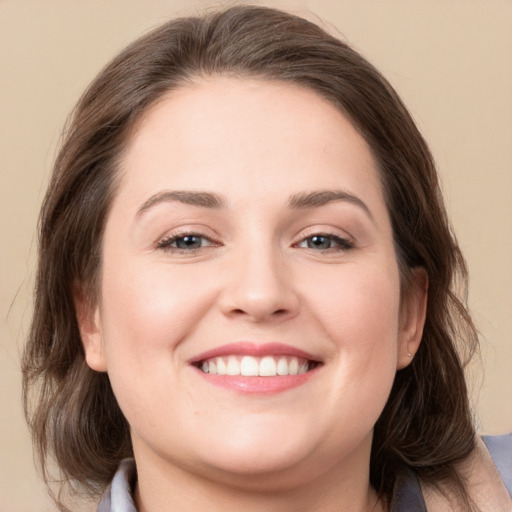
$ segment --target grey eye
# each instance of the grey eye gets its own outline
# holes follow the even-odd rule
[[[204,241],[204,237],[199,236],[195,235],[187,235],[180,237],[176,237],[174,241],[176,247],[180,249],[196,249],[202,247]]]
[[[157,247],[166,251],[173,251],[190,252],[207,247],[217,245],[205,236],[198,234],[189,233],[191,234],[186,234],[168,237],[159,242]]]
[[[298,245],[298,247],[322,251],[333,249],[334,250],[346,251],[354,248],[353,242],[335,235],[327,234],[316,234],[303,239]]]
[[[313,249],[328,249],[334,246],[334,240],[330,237],[325,236],[321,235],[316,235],[310,237],[306,239],[307,247]]]

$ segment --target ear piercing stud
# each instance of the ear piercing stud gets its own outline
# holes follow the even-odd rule
[[[412,355],[409,351],[407,354],[408,357],[412,358]]]

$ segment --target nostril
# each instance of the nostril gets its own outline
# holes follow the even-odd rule
[[[275,316],[283,316],[287,314],[288,312],[287,310],[283,308],[284,309],[279,309],[270,313],[270,315]],[[233,308],[233,313],[237,314],[241,314],[246,315],[244,314],[249,314],[249,312],[244,310],[245,309],[238,308],[234,309]]]

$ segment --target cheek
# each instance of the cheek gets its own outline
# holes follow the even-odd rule
[[[126,263],[106,269],[102,289],[102,303],[101,307],[103,334],[108,363],[113,364],[117,358],[132,359],[133,364],[148,366],[154,362],[161,364],[163,352],[172,358],[173,351],[184,337],[194,331],[195,327],[211,304],[213,292],[211,287],[205,285],[197,271],[193,272],[191,266],[172,267],[161,263],[153,264],[149,263],[139,264],[135,263]],[[149,361],[152,357],[157,361]]]
[[[346,267],[334,281],[332,276],[322,281],[316,276],[315,294],[311,294],[309,304],[318,325],[322,326],[335,348],[336,371],[333,377],[333,389],[337,389],[341,395],[353,397],[352,406],[357,408],[371,396],[375,406],[369,408],[368,413],[378,416],[387,399],[396,372],[399,325],[400,285],[396,264],[392,260],[388,265],[366,267],[360,270]],[[332,400],[336,400],[335,393]],[[324,286],[318,286],[323,282]]]
[[[399,309],[400,299],[398,270],[393,258],[361,266],[349,264],[337,266],[327,266],[315,272],[306,272],[296,278],[301,284],[301,297],[308,324],[314,326],[318,335],[330,341],[332,351],[325,367],[330,386],[322,389],[321,411],[316,414],[316,426],[323,425],[325,446],[340,446],[342,451],[348,446],[356,446],[371,432],[387,401],[396,372]],[[315,330],[309,334],[315,336]]]
[[[395,263],[391,261],[386,265],[370,265],[359,268],[350,265],[342,266],[335,272],[328,271],[305,277],[304,290],[310,290],[304,296],[318,321],[329,333],[331,339],[336,340],[344,350],[362,351],[380,348],[385,342],[396,344],[398,333],[400,290],[398,271]]]
[[[179,389],[181,342],[194,331],[212,302],[210,286],[198,286],[200,275],[191,272],[193,267],[173,269],[168,265],[154,265],[123,262],[110,258],[119,264],[105,268],[102,286],[101,321],[102,337],[108,374],[116,397],[120,406],[131,425],[145,424],[159,432],[163,427],[156,421],[153,412],[162,404],[168,402],[171,390]]]

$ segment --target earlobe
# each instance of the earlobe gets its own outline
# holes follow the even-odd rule
[[[426,316],[428,289],[428,277],[425,269],[419,267],[412,269],[412,281],[411,286],[401,306],[400,319],[400,330],[398,340],[397,369],[403,369],[411,363],[421,343]]]
[[[76,283],[73,288],[73,294],[76,316],[86,360],[88,366],[92,369],[99,372],[105,372],[107,368],[104,355],[99,308],[97,305],[93,305],[87,297],[81,284]]]

